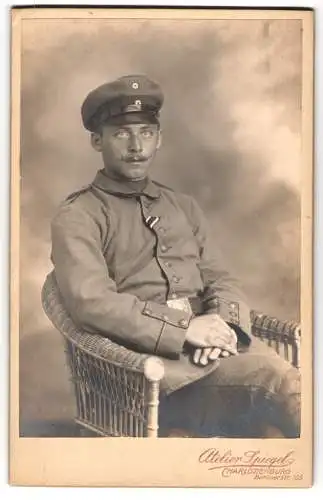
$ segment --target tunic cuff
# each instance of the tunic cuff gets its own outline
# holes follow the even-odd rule
[[[161,321],[161,326],[160,333],[157,339],[154,352],[158,355],[177,359],[182,351],[186,336],[187,329],[189,326],[192,316],[193,315],[185,311],[172,308],[164,305],[148,302],[147,301],[141,314]]]

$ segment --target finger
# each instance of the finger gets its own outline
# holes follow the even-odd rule
[[[213,320],[211,330],[215,331],[218,336],[222,337],[228,342],[232,342],[236,340],[236,336],[234,331],[224,322],[221,320]]]
[[[237,353],[237,347],[238,341],[236,333],[235,334],[234,330],[230,330],[232,331],[232,335],[230,344],[234,349]]]
[[[237,350],[237,338],[235,332],[229,328],[227,331],[221,324],[215,326],[214,330],[210,330],[208,333],[208,342],[212,345],[216,347],[221,347],[226,350],[226,346],[230,346],[230,349]]]
[[[209,356],[211,353],[213,349],[212,347],[208,348],[204,348],[202,351],[202,353],[200,359],[200,364],[203,365],[207,365],[209,360]]]
[[[231,332],[231,337],[233,340],[236,345],[237,343],[237,336],[235,332],[232,328],[230,328]]]
[[[215,328],[207,330],[206,333],[206,343],[207,343],[205,347],[212,346],[220,347],[222,344],[234,345],[233,339],[232,338],[228,333],[223,331],[221,328],[215,327]]]
[[[221,353],[221,356],[225,358],[229,357],[230,356],[230,352],[225,350],[224,349]]]
[[[221,350],[227,351],[231,354],[237,354],[237,346],[230,342],[229,342],[222,338],[218,338],[216,334],[213,337],[209,339],[209,345],[211,345]]]
[[[221,349],[219,348],[213,348],[209,355],[208,359],[211,361],[213,361],[217,359],[219,358],[217,357],[219,357],[221,353]]]
[[[217,323],[220,327],[221,324],[221,326],[225,331],[231,335],[231,333],[233,330],[223,318],[219,315],[214,315],[213,320],[213,322]]]
[[[229,342],[235,344],[237,344],[237,336],[235,330],[228,325],[228,324],[224,322],[222,323],[220,323],[222,329],[220,330],[224,332],[224,334],[228,335]],[[225,326],[223,326],[223,323],[224,323]]]
[[[193,358],[193,362],[196,364],[199,364],[199,361],[202,353],[202,349],[198,348],[199,349],[195,349]]]
[[[223,351],[227,351],[228,353],[233,355],[237,355],[238,353],[236,346],[232,345],[225,344],[227,345],[223,346]]]

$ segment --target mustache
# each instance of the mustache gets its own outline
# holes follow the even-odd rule
[[[149,158],[149,156],[137,155],[127,155],[122,157],[122,160],[128,163],[137,162],[143,162],[148,160]]]

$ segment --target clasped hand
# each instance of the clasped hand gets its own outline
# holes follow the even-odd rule
[[[238,354],[237,349],[237,337],[233,329],[229,327],[225,321],[217,314],[211,313],[194,318],[191,322],[186,335],[186,341],[194,347],[195,347],[193,358],[194,364],[207,365],[209,361],[213,361],[220,357],[226,357]]]

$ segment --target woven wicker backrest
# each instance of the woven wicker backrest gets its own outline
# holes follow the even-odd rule
[[[279,355],[283,357],[297,368],[300,368],[300,349],[301,329],[299,323],[292,321],[283,321],[278,319],[258,312],[252,311],[251,313],[252,333],[274,349]]]

